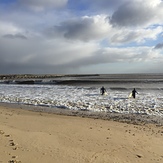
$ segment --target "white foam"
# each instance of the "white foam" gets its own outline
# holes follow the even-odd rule
[[[125,114],[132,113],[145,114],[152,115],[163,116],[163,111],[161,110],[163,107],[163,95],[160,93],[155,93],[141,92],[137,95],[136,99],[128,98],[129,92],[123,91],[113,91],[109,90],[107,95],[104,96],[100,95],[99,88],[80,87],[52,85],[8,85],[2,84],[4,85],[0,85],[0,101],[10,103],[19,103],[35,105],[40,105],[52,107],[61,107],[74,110],[87,110],[99,112],[108,112],[127,113]]]

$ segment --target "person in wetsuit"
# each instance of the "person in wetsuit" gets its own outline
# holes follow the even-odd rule
[[[104,94],[106,91],[107,90],[103,87],[99,90],[101,91],[101,95],[105,95]]]
[[[138,95],[138,93],[135,88],[132,90],[132,97],[135,98],[136,98],[136,92]]]

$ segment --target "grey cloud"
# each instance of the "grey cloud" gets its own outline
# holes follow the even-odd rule
[[[86,56],[81,58],[77,58],[73,60],[63,64],[58,65],[54,65],[53,67],[54,71],[66,73],[71,72],[71,73],[73,72],[77,73],[77,71],[79,71],[81,67],[86,67],[92,65],[94,65],[102,63],[108,63],[117,62],[121,59],[126,57],[125,56],[118,54],[114,53],[114,52],[110,54],[107,51],[103,50],[98,50],[90,56]]]
[[[56,67],[50,65],[44,64],[45,65],[39,64],[40,65],[36,64],[28,64],[30,63],[26,64],[17,62],[18,63],[14,63],[10,62],[12,63],[2,63],[0,66],[0,73],[3,74],[32,74],[30,73],[37,74],[43,74],[47,73],[45,74],[52,73],[50,74],[55,73],[61,73],[63,72],[61,67],[56,66]]]
[[[99,24],[94,22],[94,18],[85,17],[87,18],[82,18],[74,20],[66,21],[67,22],[62,22],[60,25],[56,26],[53,27],[46,30],[45,33],[47,36],[55,38],[56,37],[63,37],[68,39],[77,40],[88,41],[98,39],[104,38],[102,37],[106,36],[106,32],[104,29],[104,32],[100,26],[104,24]]]
[[[60,43],[65,40],[59,42],[56,40],[50,41],[51,45],[47,44],[46,46],[46,41],[40,39],[36,41],[27,40],[28,44],[27,45],[25,41],[17,40],[11,45],[12,40],[8,39],[0,39],[0,53],[4,55],[0,55],[0,73],[58,73],[79,73],[80,68],[95,65],[101,64],[106,63],[128,62],[137,61],[143,60],[148,58],[145,49],[136,50],[139,48],[128,48],[130,49],[124,48],[120,49],[116,48],[104,48],[100,49],[94,46],[91,46],[89,51],[86,44],[75,44],[64,42],[66,43]],[[10,45],[10,48],[7,47]],[[84,50],[80,50],[84,48]]]
[[[70,67],[76,68],[85,67],[92,65],[96,65],[100,64],[111,63],[126,62],[136,62],[141,60],[141,61],[145,60],[148,54],[144,52],[143,54],[133,50],[121,49],[123,50],[112,49],[106,50],[108,49],[100,49],[95,52],[90,56],[89,56],[79,59],[73,61],[68,63],[67,66]]]
[[[89,2],[85,0],[86,3],[95,3],[88,7],[97,7],[98,9],[96,15],[98,11],[100,14],[92,17],[86,16],[81,18],[81,13],[79,14],[77,10],[81,10],[79,5],[77,9],[75,8],[77,15],[73,15],[74,13],[67,10],[61,12],[60,10],[48,10],[45,12],[37,12],[35,13],[28,10],[22,11],[13,10],[15,14],[0,10],[0,16],[1,22],[7,22],[6,26],[1,23],[0,34],[3,37],[0,37],[0,73],[74,73],[72,72],[78,73],[81,67],[89,68],[92,65],[100,69],[99,65],[101,64],[133,62],[134,67],[136,62],[141,61],[143,65],[145,59],[153,63],[153,55],[149,56],[147,54],[149,50],[142,50],[143,45],[138,46],[134,44],[135,48],[131,48],[129,43],[128,48],[123,45],[124,48],[116,47],[109,47],[109,42],[117,43],[138,42],[139,40],[143,40],[147,38],[158,39],[154,36],[161,32],[155,32],[151,33],[150,31],[140,33],[136,31],[134,27],[129,30],[126,28],[114,28],[107,22],[102,20],[101,16],[104,15],[103,9],[106,11],[117,9],[113,14],[110,20],[112,24],[120,26],[133,26],[146,24],[153,18],[155,11],[155,7],[152,9],[143,5],[133,3],[133,1],[129,0],[129,4],[125,3],[128,0],[90,0]],[[45,8],[52,5],[53,8],[57,7],[57,2],[61,4],[60,6],[64,6],[67,1],[50,1],[20,0],[21,4],[33,7]],[[156,59],[160,57],[159,51],[153,51],[155,57],[156,54]],[[163,48],[163,44],[157,44],[155,49]],[[151,25],[151,30],[155,31],[155,27]],[[107,40],[105,45],[101,40],[103,39]],[[93,15],[91,11],[89,10],[89,15]],[[45,29],[44,36],[41,32]],[[140,27],[138,31],[143,30]],[[23,38],[26,41],[22,41]]]
[[[71,39],[75,39],[80,38],[81,40],[85,40],[86,41],[90,39],[90,35],[92,35],[91,30],[94,30],[91,28],[93,23],[91,19],[85,19],[81,21],[75,21],[71,23],[69,22],[67,22],[63,24],[66,30],[65,34],[63,35],[67,38]]]
[[[163,43],[161,43],[157,44],[154,48],[155,49],[162,49],[163,47]]]
[[[48,41],[43,38],[38,38],[35,40],[31,40],[30,38],[26,41],[22,41],[19,39],[14,40],[10,39],[6,39],[0,36],[0,73],[54,73],[65,73],[72,72],[73,70],[72,65],[68,64],[69,63],[73,60],[76,60],[77,58],[81,58],[81,55],[84,56],[80,49],[82,49],[80,43],[76,49],[75,45],[77,44],[74,45],[70,43],[64,42],[64,40],[53,40],[49,45],[49,41]]]
[[[154,9],[150,8],[148,7],[150,6],[144,5],[142,2],[141,4],[137,2],[137,3],[133,1],[131,3],[131,1],[127,3],[126,3],[121,6],[113,13],[112,17],[110,17],[110,23],[114,25],[121,26],[137,26],[144,25],[150,21],[153,18],[154,14]]]
[[[123,38],[121,35],[117,34],[113,35],[112,39],[111,37],[111,42],[114,43],[125,43],[132,42],[136,40],[136,38],[139,38],[140,36],[141,35],[133,31],[132,32],[125,34],[124,34]]]
[[[3,35],[4,38],[13,39],[21,39],[26,40],[27,38],[27,37],[21,34],[7,34]]]
[[[61,23],[61,25],[57,26],[55,26],[47,31],[45,32],[50,36],[51,36],[55,37],[59,35],[64,37],[68,39],[78,39],[85,40],[85,41],[90,39],[91,30],[92,30],[91,26],[92,24],[91,20],[87,20],[89,19],[85,20],[81,20],[81,21],[79,20],[69,21]]]

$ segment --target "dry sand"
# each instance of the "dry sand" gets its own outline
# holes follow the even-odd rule
[[[35,112],[18,108],[14,108],[6,106],[0,106],[0,163],[14,162],[31,163],[163,163],[163,126],[147,123],[149,124],[141,124],[137,125],[105,120],[89,118],[84,118],[76,116],[71,116],[52,114],[40,112]]]

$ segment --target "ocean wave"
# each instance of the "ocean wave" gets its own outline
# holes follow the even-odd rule
[[[107,89],[107,94],[103,96],[100,93],[99,87],[94,86],[88,87],[90,86],[73,86],[51,85],[11,85],[5,84],[0,86],[0,102],[13,103],[30,105],[37,106],[44,106],[53,108],[54,107],[62,108],[72,110],[84,110],[96,112],[120,113],[129,114],[142,114],[159,116],[163,116],[163,99],[162,92],[149,91],[145,91],[139,90],[136,99],[130,98],[128,97],[131,91],[132,90],[115,90]]]

